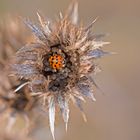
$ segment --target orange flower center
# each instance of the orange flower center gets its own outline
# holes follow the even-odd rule
[[[49,58],[49,62],[51,67],[55,70],[60,70],[63,66],[64,68],[64,59],[61,55],[57,54],[55,54]]]

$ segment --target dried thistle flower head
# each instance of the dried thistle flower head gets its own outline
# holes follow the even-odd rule
[[[5,120],[7,125],[5,126],[7,131],[10,131],[13,127],[13,126],[16,122],[18,116],[20,115],[21,118],[25,120],[25,128],[27,132],[30,128],[31,121],[29,121],[31,116],[33,115],[35,110],[36,110],[37,105],[36,98],[31,96],[31,93],[28,87],[25,87],[21,89],[19,85],[23,82],[25,86],[26,82],[22,80],[22,81],[18,81],[16,78],[12,77],[9,76],[9,72],[7,68],[6,70],[6,66],[9,65],[6,60],[3,64],[1,68],[0,66],[0,74],[1,72],[0,79],[0,122],[4,120]]]
[[[20,86],[23,82],[25,86],[25,80],[20,80],[20,82],[17,78],[9,76],[9,70],[8,68],[10,61],[11,58],[20,47],[28,40],[32,38],[28,32],[25,28],[23,23],[17,18],[13,16],[7,16],[5,17],[7,18],[2,21],[0,21],[0,74],[0,113],[1,113],[0,117],[0,121],[3,121],[3,119],[9,120],[6,127],[9,131],[12,127],[12,126],[16,120],[17,116],[19,114],[25,119],[26,123],[25,122],[25,127],[29,127],[29,119],[28,121],[29,111],[31,115],[31,113],[35,108],[36,103],[36,99],[31,97],[30,92],[28,87],[25,88],[25,87],[20,90]],[[14,88],[18,87],[16,90]]]
[[[69,117],[69,101],[72,100],[78,107],[84,115],[83,110],[81,104],[82,101],[85,101],[84,96],[91,98],[94,102],[95,100],[93,93],[95,83],[93,77],[97,71],[97,67],[95,63],[95,59],[110,53],[105,52],[101,49],[103,45],[108,44],[108,42],[104,42],[100,40],[103,35],[96,35],[92,34],[91,28],[95,21],[95,19],[88,27],[83,27],[82,25],[78,25],[78,3],[76,2],[69,6],[69,8],[65,15],[60,14],[60,19],[53,22],[47,20],[38,13],[38,18],[40,23],[39,27],[33,24],[28,20],[24,21],[31,29],[37,39],[35,43],[28,44],[20,49],[16,54],[16,58],[15,63],[13,67],[13,71],[16,76],[20,79],[24,79],[28,81],[28,85],[33,93],[38,95],[43,101],[43,105],[48,107],[50,127],[54,139],[54,128],[56,107],[60,108],[67,130],[67,125]]]
[[[34,98],[31,96],[30,91],[28,87],[25,87],[20,90],[18,90],[15,94],[14,91],[15,87],[12,82],[14,82],[14,80],[10,80],[6,74],[6,71],[1,72],[2,76],[0,77],[2,78],[0,81],[0,121],[5,122],[6,122],[6,125],[4,125],[6,129],[6,131],[10,132],[17,121],[17,118],[19,118],[19,115],[21,119],[24,119],[25,123],[25,125],[23,126],[26,132],[29,132],[31,129],[33,120],[37,119],[35,118],[33,119],[32,117],[35,113],[36,115],[36,110],[40,107],[37,107],[37,101],[38,99],[34,97]],[[3,82],[3,84],[1,80],[5,81]],[[19,83],[17,82],[17,80],[15,84]]]

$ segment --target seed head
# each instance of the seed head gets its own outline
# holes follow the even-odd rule
[[[29,26],[36,38],[36,42],[28,44],[21,48],[16,54],[16,58],[15,63],[13,67],[14,73],[19,79],[23,79],[28,81],[28,85],[32,93],[36,95],[43,100],[43,105],[48,107],[49,114],[50,128],[54,139],[54,127],[56,107],[59,107],[63,117],[67,130],[67,125],[69,118],[69,101],[72,100],[74,104],[76,104],[81,111],[85,119],[82,107],[81,102],[85,101],[84,96],[89,98],[95,101],[93,93],[95,88],[94,75],[97,71],[97,66],[94,60],[109,53],[105,52],[101,49],[104,44],[108,44],[108,42],[104,42],[100,40],[103,35],[98,35],[92,34],[91,29],[95,21],[95,19],[89,26],[85,27],[81,25],[78,25],[78,3],[76,2],[69,6],[69,8],[65,15],[60,14],[59,20],[52,22],[46,19],[38,13],[37,13],[40,25],[38,26],[32,24],[29,20],[25,20],[25,23]]]

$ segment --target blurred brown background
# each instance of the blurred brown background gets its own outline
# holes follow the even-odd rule
[[[116,52],[118,53],[115,55],[105,57],[98,61],[103,71],[96,76],[97,83],[101,89],[104,93],[104,95],[100,92],[96,90],[95,95],[97,100],[95,104],[88,100],[86,104],[84,104],[84,108],[87,115],[88,121],[87,123],[84,123],[78,109],[72,106],[69,125],[67,134],[65,133],[64,126],[62,122],[56,124],[56,139],[66,140],[140,140],[140,95],[139,91],[140,85],[140,55],[139,57],[140,49],[140,0],[117,0],[79,0],[79,7],[80,17],[82,21],[86,24],[90,23],[95,17],[99,16],[99,19],[94,26],[93,31],[97,33],[109,33],[110,35],[104,39],[106,41],[110,41],[112,45],[105,46],[105,50]],[[65,11],[69,4],[70,0],[6,0],[0,0],[0,17],[4,16],[8,14],[14,14],[25,17],[36,18],[36,12],[40,11],[50,18],[54,18],[61,11]],[[47,126],[44,128],[40,128],[39,135],[36,134],[34,137],[36,137],[40,140],[52,139],[51,134]]]

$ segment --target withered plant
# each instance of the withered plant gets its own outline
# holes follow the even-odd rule
[[[95,101],[95,98],[93,94],[96,86],[94,79],[94,76],[98,70],[97,63],[96,65],[95,60],[109,53],[102,50],[103,45],[110,43],[101,41],[102,35],[97,35],[92,32],[92,27],[96,20],[96,19],[89,25],[85,27],[81,24],[79,24],[78,13],[78,3],[72,3],[65,14],[60,13],[59,18],[53,22],[46,19],[41,14],[37,13],[39,21],[39,25],[38,26],[32,23],[28,20],[24,20],[24,21],[32,31],[36,38],[36,41],[32,43],[29,43],[17,51],[14,65],[12,65],[13,73],[17,77],[28,82],[26,86],[28,86],[34,95],[38,95],[38,99],[42,99],[43,106],[48,107],[50,127],[54,139],[54,128],[56,108],[59,108],[62,114],[67,130],[67,125],[69,118],[69,103],[70,99],[74,104],[76,104],[81,111],[85,119],[82,107],[81,102],[85,101],[84,96],[89,98]]]

